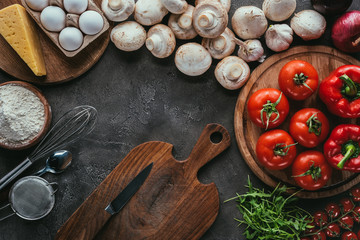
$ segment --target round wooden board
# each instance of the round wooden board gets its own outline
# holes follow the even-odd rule
[[[100,58],[108,45],[110,38],[110,30],[107,31],[91,43],[88,46],[75,56],[70,58],[65,56],[42,30],[38,26],[37,28],[41,44],[43,48],[43,52],[45,60],[47,75],[44,77],[37,77],[11,47],[1,35],[0,38],[0,48],[2,53],[0,56],[0,69],[1,69],[10,75],[18,79],[38,84],[46,85],[65,82],[73,79],[81,75],[91,68]],[[0,0],[0,9],[16,3],[21,4],[21,0]],[[99,7],[102,0],[93,0]]]
[[[257,141],[259,137],[265,131],[252,123],[248,118],[246,106],[249,97],[256,91],[260,89],[270,87],[279,89],[278,82],[278,75],[281,68],[288,62],[292,60],[304,60],[310,63],[317,69],[320,81],[330,74],[334,70],[338,67],[347,64],[360,65],[359,61],[332,48],[324,46],[300,46],[289,49],[285,52],[271,56],[262,64],[253,71],[248,81],[240,93],[237,102],[234,115],[234,125],[236,138],[238,146],[244,159],[252,171],[266,184],[272,187],[276,187],[279,182],[292,187],[297,186],[291,176],[291,167],[285,170],[275,171],[268,170],[260,165],[257,161],[255,151]],[[345,191],[360,182],[360,175],[345,171],[334,170],[332,178],[328,185],[317,191],[312,192],[303,190],[296,195],[302,198],[318,198],[329,197]],[[306,107],[313,107],[319,109],[329,118],[331,130],[337,125],[341,123],[351,123],[360,124],[360,119],[341,119],[329,113],[316,92],[307,100],[298,102],[290,100],[290,111],[288,116],[284,123],[277,128],[286,130],[287,132],[291,116],[297,111]],[[297,146],[298,153],[307,150],[305,147]],[[322,152],[322,145],[314,149]]]

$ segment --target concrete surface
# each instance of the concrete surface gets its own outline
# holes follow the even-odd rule
[[[67,110],[77,105],[88,104],[96,107],[99,113],[99,121],[93,133],[79,142],[71,145],[69,149],[73,152],[74,158],[72,166],[62,174],[56,176],[49,174],[43,176],[50,182],[57,181],[59,186],[54,209],[46,218],[36,221],[26,221],[14,216],[0,223],[0,240],[26,239],[31,240],[53,239],[57,230],[132,148],[146,141],[158,140],[174,144],[174,156],[178,159],[186,159],[205,125],[212,122],[220,123],[228,129],[232,138],[231,147],[200,170],[199,179],[204,183],[215,182],[218,188],[221,202],[218,218],[213,225],[202,238],[202,240],[215,240],[246,239],[242,235],[244,228],[238,227],[233,218],[239,216],[234,202],[222,203],[227,199],[234,196],[236,192],[244,193],[248,174],[256,187],[266,187],[250,170],[243,160],[236,143],[233,124],[233,115],[239,91],[229,91],[221,87],[214,77],[213,72],[218,61],[214,61],[209,71],[199,77],[187,77],[178,71],[173,62],[174,54],[166,59],[157,59],[144,47],[133,53],[120,52],[111,42],[104,54],[97,64],[84,75],[68,83],[52,86],[39,86],[52,107],[54,120]],[[14,152],[0,149],[0,176],[4,175],[21,161],[29,151]],[[326,33],[320,40],[305,42],[296,36],[293,45],[313,45],[322,44],[332,46],[330,39],[330,28],[327,28]],[[261,7],[262,0],[249,0],[239,1],[233,0],[230,17],[239,6],[252,5]],[[335,199],[335,198],[318,201],[302,201],[301,204],[308,209],[325,207],[325,203]],[[298,0],[297,11],[312,8],[309,0]],[[0,71],[0,82],[10,81],[15,79]],[[350,9],[360,9],[360,2],[355,0]],[[253,63],[250,68],[254,69],[259,64]],[[34,171],[42,166],[38,165],[29,171]],[[267,49],[267,56],[274,53]],[[333,20],[329,18],[328,25],[332,24]],[[360,54],[356,54],[355,58],[360,59]],[[178,46],[185,42],[179,41]],[[201,38],[196,38],[197,43]]]

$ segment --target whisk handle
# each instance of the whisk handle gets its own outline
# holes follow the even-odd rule
[[[27,158],[16,167],[11,171],[4,176],[4,177],[0,179],[0,191],[6,187],[6,186],[23,172],[30,166],[32,165],[31,159]]]

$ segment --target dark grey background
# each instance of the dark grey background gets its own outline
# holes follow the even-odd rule
[[[144,142],[155,140],[168,142],[174,145],[174,157],[180,160],[186,159],[205,125],[213,122],[220,123],[228,129],[232,138],[231,147],[200,170],[199,179],[204,183],[215,182],[219,192],[221,204],[219,214],[215,222],[201,239],[206,240],[245,239],[242,235],[244,227],[238,228],[233,218],[239,216],[234,202],[223,203],[223,201],[234,196],[236,192],[244,193],[248,174],[255,187],[266,187],[251,171],[243,160],[237,146],[234,133],[233,116],[236,102],[239,91],[230,91],[225,89],[216,81],[213,72],[218,61],[214,61],[211,67],[204,75],[197,77],[188,77],[178,71],[173,62],[174,54],[166,59],[157,59],[144,47],[135,52],[128,53],[122,52],[110,43],[104,54],[97,64],[85,74],[68,83],[52,86],[38,86],[43,92],[52,107],[53,119],[57,120],[65,111],[77,105],[88,104],[97,108],[99,115],[97,127],[92,134],[69,148],[73,152],[74,158],[72,166],[62,174],[56,176],[49,174],[44,176],[49,182],[57,181],[59,186],[54,209],[46,218],[36,221],[26,221],[14,216],[0,223],[0,239],[6,240],[19,239],[37,240],[52,239],[59,228],[132,148]],[[4,175],[20,162],[30,151],[14,152],[0,149],[0,176]],[[330,38],[330,31],[334,18],[328,18],[328,25],[325,35],[319,40],[305,42],[296,36],[293,45],[332,45]],[[341,198],[345,194],[329,199],[301,201],[301,205],[309,210],[323,208],[327,202]],[[231,17],[238,6],[253,5],[261,8],[262,0],[252,0],[239,1],[233,0],[229,16]],[[298,0],[296,12],[305,9],[312,9],[310,0]],[[16,80],[3,72],[0,72],[0,82]],[[359,1],[355,0],[350,9],[360,9]],[[43,163],[33,167],[29,172],[37,170]],[[250,67],[254,69],[258,64],[253,62]],[[267,56],[274,53],[266,49]],[[360,54],[356,54],[355,58],[360,59]],[[2,193],[2,200],[7,197]],[[178,46],[185,42],[179,41]],[[200,42],[200,37],[194,40]]]

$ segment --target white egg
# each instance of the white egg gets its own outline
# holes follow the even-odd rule
[[[63,0],[63,4],[66,11],[70,13],[79,14],[83,13],[87,8],[88,6],[88,0]]]
[[[56,32],[60,32],[65,26],[65,21],[66,17],[65,13],[61,8],[54,6],[47,6],[41,13],[40,17],[41,23],[45,29],[49,31]]]
[[[68,51],[74,51],[81,47],[81,46],[83,43],[83,35],[80,30],[74,27],[66,27],[60,32],[59,37],[59,42],[62,48],[63,48]]]
[[[102,17],[99,13],[95,11],[94,11],[91,10],[87,11],[82,14],[81,15],[79,19],[79,26],[82,32],[88,35],[94,35],[98,33],[102,30],[104,23],[104,21]]]
[[[45,7],[49,6],[49,0],[26,0],[26,3],[32,10],[37,11],[42,11]]]

